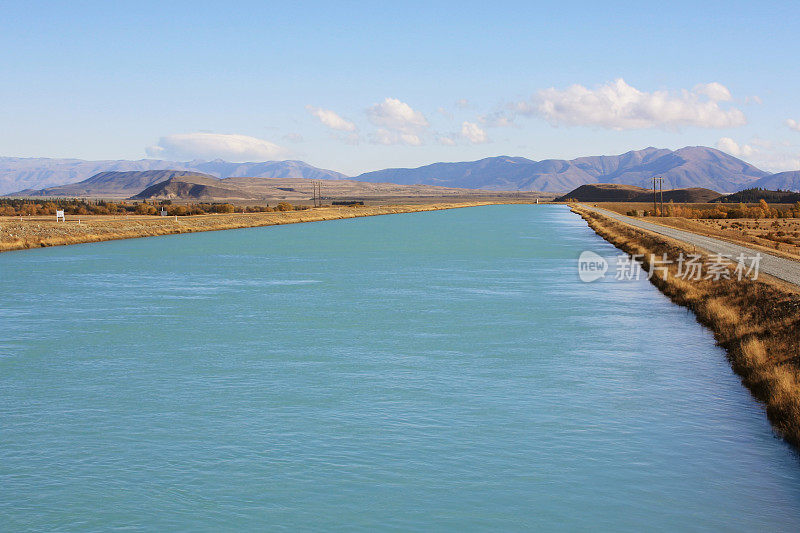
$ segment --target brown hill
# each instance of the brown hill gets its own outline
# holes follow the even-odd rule
[[[131,199],[166,200],[206,201],[229,200],[255,200],[259,198],[252,195],[241,189],[235,187],[231,188],[224,186],[221,180],[200,176],[175,177],[163,182],[157,183],[145,189]]]
[[[100,198],[125,198],[137,193],[150,186],[173,178],[182,179],[190,179],[196,177],[201,177],[217,180],[212,176],[192,171],[174,170],[147,170],[145,171],[129,171],[123,172],[115,171],[103,172],[96,174],[81,182],[38,190],[28,190],[15,193],[21,196],[81,197]]]
[[[569,193],[557,199],[559,201],[565,201],[570,199],[587,202],[649,202],[653,200],[653,194],[652,190],[630,185],[600,183],[580,186]],[[708,203],[716,200],[724,195],[712,190],[703,188],[687,188],[683,189],[672,189],[663,191],[663,200],[667,202],[671,201],[677,203]]]

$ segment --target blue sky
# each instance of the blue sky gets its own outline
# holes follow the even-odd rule
[[[798,69],[800,8],[793,2],[546,2],[296,2],[11,2],[4,3],[0,26],[0,155],[105,159],[157,157],[243,160],[298,159],[351,174],[381,168],[513,154],[536,159],[619,153],[646,147],[716,146],[768,170],[800,169],[800,73]]]

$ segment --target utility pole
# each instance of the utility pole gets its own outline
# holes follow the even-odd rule
[[[656,177],[654,177],[650,179],[652,179],[653,191],[653,203],[654,207],[653,212],[653,216],[655,216],[657,210],[656,199]]]
[[[312,183],[314,194],[314,207],[322,207],[321,192],[321,182],[315,179]]]
[[[318,207],[317,194],[317,182],[316,180],[312,180],[312,185],[313,203],[314,207]]]
[[[661,216],[663,216],[663,176],[655,176],[651,178],[653,182],[653,196],[654,212],[654,216],[658,209],[657,200],[657,191],[660,191],[661,197]],[[658,189],[656,188],[658,183]]]

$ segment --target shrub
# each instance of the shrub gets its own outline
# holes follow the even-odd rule
[[[216,213],[233,213],[235,209],[233,205],[231,204],[226,203],[224,204],[220,204],[214,205],[213,210]]]

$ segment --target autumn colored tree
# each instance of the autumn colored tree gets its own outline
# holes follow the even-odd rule
[[[137,205],[135,210],[136,214],[145,215],[152,215],[156,213],[156,208],[153,206],[146,203],[137,204]]]
[[[218,204],[214,206],[213,211],[216,213],[232,213],[235,211],[235,207],[231,204],[226,203],[224,204]]]

